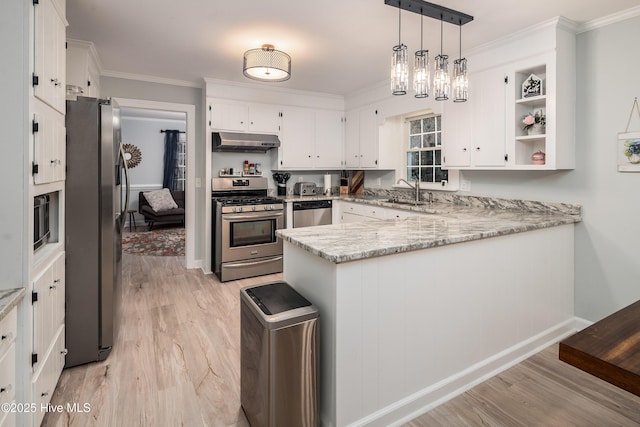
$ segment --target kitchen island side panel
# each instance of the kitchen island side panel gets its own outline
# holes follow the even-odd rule
[[[338,264],[333,264],[285,241],[284,279],[320,308],[321,320],[321,418],[323,426],[367,425],[375,426],[394,425],[406,421],[538,351],[545,346],[565,336],[573,330],[574,251],[574,226],[571,224],[493,238]]]

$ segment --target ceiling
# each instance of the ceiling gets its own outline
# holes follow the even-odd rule
[[[292,78],[281,83],[259,83],[279,87],[343,95],[388,80],[392,46],[398,42],[398,9],[384,4],[384,0],[246,0],[242,1],[198,0],[171,1],[167,0],[67,0],[68,38],[94,42],[106,75],[142,75],[193,83],[199,85],[204,77],[239,82],[252,82],[242,74],[243,52],[269,42],[292,56]],[[534,2],[515,2],[511,0],[443,0],[437,4],[475,16],[475,20],[462,27],[462,55],[469,49],[559,15],[581,24],[637,6],[639,0],[538,0]],[[402,40],[411,54],[420,47],[420,15],[402,11]],[[440,51],[440,22],[429,18],[424,18],[424,45],[433,57]],[[453,58],[458,57],[459,31],[457,26],[444,24],[444,53]]]

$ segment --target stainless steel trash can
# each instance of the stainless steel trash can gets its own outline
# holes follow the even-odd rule
[[[243,288],[241,292],[241,403],[251,427],[318,427],[318,340],[319,312],[313,305],[285,282],[279,281],[259,286]]]

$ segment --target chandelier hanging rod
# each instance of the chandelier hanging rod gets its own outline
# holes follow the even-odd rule
[[[438,5],[420,0],[385,0],[385,4],[403,9],[415,13],[435,19],[444,21],[452,24],[461,26],[472,21],[474,17],[461,12]]]

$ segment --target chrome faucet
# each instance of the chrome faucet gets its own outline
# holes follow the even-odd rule
[[[413,185],[406,180],[402,178],[400,178],[397,182],[398,185],[400,182],[404,182],[412,188],[415,189],[415,201],[418,202],[420,201],[420,187],[419,180],[417,179],[415,180],[415,184]]]

